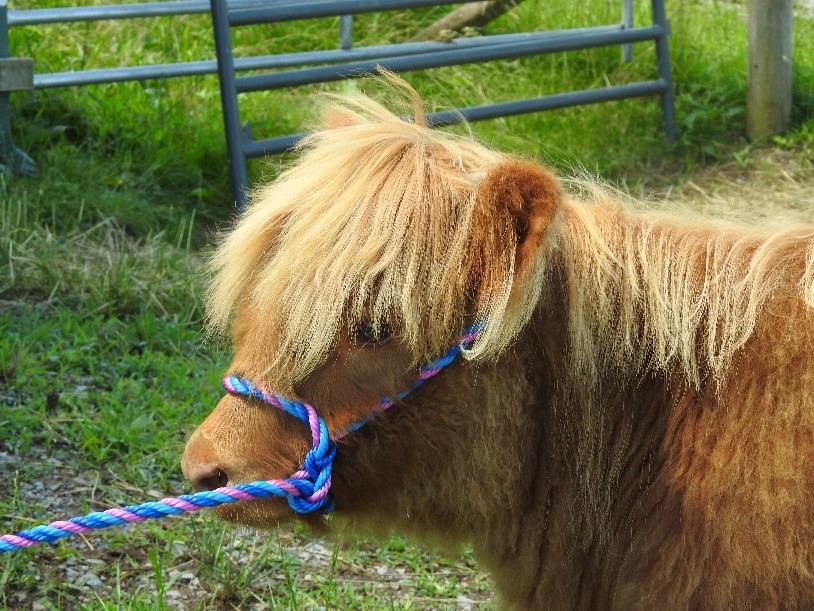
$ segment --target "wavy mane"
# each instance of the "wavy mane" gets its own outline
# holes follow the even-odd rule
[[[541,297],[562,289],[551,284],[557,267],[566,282],[569,342],[576,366],[590,377],[607,364],[622,369],[679,367],[696,383],[709,372],[718,378],[753,331],[760,308],[781,285],[795,282],[802,300],[814,307],[814,244],[812,228],[789,226],[769,231],[698,219],[688,222],[655,212],[635,210],[595,183],[579,182],[583,195],[566,200],[551,227],[538,265],[518,279],[512,258],[484,240],[477,219],[477,190],[490,168],[508,158],[470,139],[425,128],[420,99],[405,83],[398,84],[411,92],[416,122],[406,122],[364,95],[334,97],[326,106],[321,127],[299,145],[300,160],[270,185],[254,192],[249,208],[220,244],[209,266],[213,276],[208,297],[208,318],[212,331],[225,331],[243,306],[275,328],[275,360],[268,367],[291,366],[294,380],[319,367],[335,345],[342,329],[366,319],[395,326],[417,362],[439,354],[459,332],[468,316],[488,321],[487,331],[466,355],[470,359],[496,357],[529,321]],[[487,294],[474,295],[470,280],[473,274],[490,275]],[[800,243],[808,240],[807,256]]]
[[[775,228],[751,226],[722,219],[712,219],[684,210],[681,214],[643,210],[634,203],[622,204],[619,195],[592,182],[576,182],[585,199],[567,202],[557,246],[567,287],[569,330],[572,355],[581,372],[594,378],[604,364],[634,376],[645,370],[665,371],[677,366],[696,387],[706,375],[721,379],[736,352],[744,345],[754,331],[761,308],[770,296],[781,291],[796,293],[810,307],[814,308],[814,228],[788,221]]]

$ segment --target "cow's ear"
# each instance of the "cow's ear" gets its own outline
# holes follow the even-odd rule
[[[558,181],[552,173],[538,164],[525,161],[513,160],[502,163],[491,169],[479,187],[478,196],[478,208],[481,213],[491,216],[496,226],[501,227],[503,232],[512,232],[509,236],[502,236],[506,243],[515,245],[515,272],[521,277],[537,258],[548,229],[562,201],[562,191]]]

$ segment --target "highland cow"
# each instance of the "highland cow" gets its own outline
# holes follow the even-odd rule
[[[569,195],[548,169],[489,149],[466,137],[430,130],[415,94],[415,121],[404,121],[364,95],[337,98],[327,106],[322,125],[299,146],[300,160],[260,191],[214,255],[207,313],[213,330],[228,332],[235,350],[231,371],[281,395],[312,404],[333,435],[367,419],[365,427],[337,439],[330,489],[336,510],[326,527],[344,524],[379,533],[395,531],[432,543],[470,546],[492,579],[501,605],[511,609],[814,609],[814,228],[794,225],[769,229],[644,209],[585,182],[580,196]],[[300,468],[311,443],[303,423],[250,397],[226,395],[189,440],[182,462],[186,476],[199,488],[285,477]],[[438,357],[474,322],[479,332],[456,362],[374,419],[380,397],[393,397],[410,385],[419,366]],[[296,515],[282,499],[250,501],[217,508],[223,519],[259,527],[271,527]]]

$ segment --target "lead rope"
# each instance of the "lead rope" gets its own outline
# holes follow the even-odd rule
[[[312,438],[312,447],[306,455],[302,468],[286,479],[261,481],[224,487],[122,508],[114,508],[44,525],[40,525],[14,534],[0,536],[0,554],[14,551],[41,543],[51,543],[75,534],[83,534],[94,530],[196,511],[205,508],[247,500],[272,497],[285,497],[293,510],[299,513],[307,513],[318,510],[328,514],[335,506],[330,492],[332,463],[336,453],[334,441],[360,428],[381,412],[386,410],[442,371],[476,340],[483,328],[482,323],[468,326],[457,343],[438,359],[420,368],[418,378],[394,399],[385,397],[380,400],[377,410],[365,418],[330,436],[325,422],[310,404],[287,399],[264,389],[243,378],[230,375],[223,378],[223,385],[229,394],[252,397],[289,413],[310,427]]]

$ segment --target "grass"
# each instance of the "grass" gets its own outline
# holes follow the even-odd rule
[[[8,178],[0,184],[0,514],[2,531],[182,492],[178,462],[185,435],[204,418],[219,395],[218,376],[228,364],[229,350],[207,341],[201,332],[202,261],[213,230],[229,221],[231,210],[216,79],[209,76],[45,91],[11,96],[16,140],[41,169],[37,179]],[[395,538],[382,542],[348,540],[334,547],[312,541],[298,528],[260,535],[224,527],[207,515],[115,530],[0,557],[0,607],[57,609],[266,608],[282,609],[489,608],[489,586],[467,551],[452,561]],[[680,137],[673,145],[664,141],[655,99],[630,100],[473,124],[474,134],[497,147],[540,159],[563,170],[584,167],[637,192],[653,188],[675,192],[701,206],[731,201],[725,190],[761,202],[757,192],[742,187],[739,172],[751,177],[767,154],[795,160],[783,191],[810,203],[811,160],[814,156],[814,18],[796,18],[794,129],[768,143],[751,144],[743,139],[745,82],[745,3],[672,2],[667,6],[673,29],[671,49]],[[621,64],[617,47],[409,74],[432,109],[497,101],[654,77],[653,52],[648,45],[636,45],[633,62]],[[27,27],[11,31],[12,53],[34,57],[40,72],[213,58],[209,20],[193,17]],[[359,87],[380,96],[375,83],[328,84],[245,96],[240,107],[259,136],[299,131],[312,120],[311,93]],[[488,27],[490,33],[598,24],[618,21],[619,3],[591,0],[582,4],[529,0]],[[268,53],[270,48],[293,51],[335,46],[335,19],[244,29],[234,34],[238,54]],[[359,17],[354,28],[359,45],[403,40],[437,18],[444,9]],[[274,177],[285,158],[251,163],[254,181]],[[13,8],[40,8],[65,4],[59,0],[26,0]],[[711,163],[726,169],[705,181]],[[637,4],[640,24],[648,12]]]

